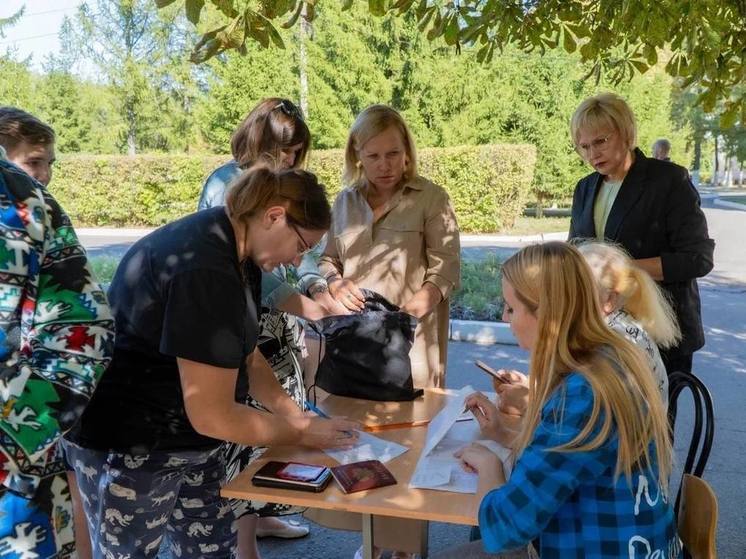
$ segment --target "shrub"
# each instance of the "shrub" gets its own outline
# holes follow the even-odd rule
[[[137,156],[71,156],[62,158],[56,171],[51,190],[77,226],[158,226],[195,211],[201,187],[209,173],[227,160],[228,156],[141,155]],[[488,145],[422,149],[419,154],[421,174],[445,188],[451,196],[462,232],[492,232],[511,227],[523,208],[531,187],[536,159],[535,148],[527,145]],[[332,200],[341,189],[340,179],[343,162],[343,150],[319,150],[312,152],[308,166],[328,188]]]
[[[496,254],[489,254],[483,259],[477,261],[461,260],[461,287],[453,293],[451,300],[451,317],[468,320],[501,321],[503,306],[501,276],[501,260]]]
[[[226,156],[142,155],[134,157],[122,156],[74,156],[62,158],[56,171],[50,189],[76,225],[125,227],[130,226],[159,226],[196,210],[197,202],[202,184],[209,173],[227,160]]]

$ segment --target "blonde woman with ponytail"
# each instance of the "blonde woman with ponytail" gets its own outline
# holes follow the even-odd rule
[[[479,473],[479,491],[483,496],[478,514],[483,539],[441,556],[459,558],[500,556],[507,557],[561,557],[592,557],[600,559],[639,556],[677,557],[680,544],[667,494],[672,455],[666,413],[645,357],[632,343],[610,331],[601,313],[597,289],[589,267],[577,249],[565,243],[554,242],[526,247],[503,264],[504,316],[521,346],[530,352],[528,405],[515,446],[516,460],[508,482],[498,457],[477,443],[458,452],[465,468]],[[538,537],[538,551],[528,544]]]
[[[599,242],[584,242],[577,247],[588,263],[597,283],[602,310],[610,327],[624,336],[643,350],[647,356],[662,396],[667,403],[668,395],[668,376],[658,348],[669,348],[674,346],[682,339],[674,311],[660,288],[645,271],[636,266],[622,248],[612,245]]]
[[[123,257],[108,292],[117,328],[114,355],[79,423],[64,446],[86,500],[86,513],[96,556],[155,558],[167,532],[169,546],[163,552],[186,558],[224,559],[235,556],[236,538],[235,523],[229,502],[220,497],[220,486],[227,474],[222,441],[258,446],[301,444],[313,447],[345,446],[354,441],[356,424],[341,419],[309,418],[282,388],[257,346],[261,271],[270,271],[282,264],[298,264],[302,254],[319,241],[331,222],[330,208],[323,188],[313,174],[297,170],[274,171],[261,167],[248,170],[231,186],[225,205],[194,213],[160,228],[139,240]],[[251,395],[271,413],[244,405],[250,389]]]

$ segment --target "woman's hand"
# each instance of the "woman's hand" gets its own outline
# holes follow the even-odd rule
[[[467,471],[482,475],[489,472],[495,472],[499,467],[502,471],[502,465],[499,458],[491,451],[481,444],[473,443],[455,452],[454,457],[461,459],[462,467]]]
[[[467,396],[465,403],[466,408],[470,410],[479,424],[482,435],[486,438],[496,440],[497,432],[499,428],[498,420],[499,414],[498,408],[483,394],[478,392]]]
[[[365,297],[356,284],[352,280],[341,278],[336,279],[332,279],[328,281],[329,291],[334,299],[346,309],[352,312],[359,312],[363,310],[365,301]]]
[[[504,413],[482,393],[476,393],[467,397],[465,401],[466,407],[473,413],[479,424],[481,432],[484,437],[495,441],[507,448],[512,448],[516,438],[522,427],[522,417]]]
[[[493,381],[493,386],[498,395],[498,406],[501,412],[505,414],[521,416],[525,413],[528,402],[528,377],[517,371],[499,370],[501,374],[510,380],[510,383],[501,383],[497,381]]]
[[[327,312],[326,316],[343,315],[351,313],[347,308],[332,297],[329,291],[316,292],[311,298],[322,307]]]
[[[362,426],[355,422],[340,418],[330,418],[294,416],[285,418],[301,430],[300,445],[317,448],[331,448],[351,446],[358,441],[358,431]]]

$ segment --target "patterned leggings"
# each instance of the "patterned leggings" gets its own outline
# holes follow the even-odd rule
[[[219,495],[220,485],[225,473],[224,454],[220,448],[209,451],[155,452],[148,455],[135,455],[86,449],[64,440],[65,451],[75,470],[91,535],[94,555],[113,559],[134,558],[155,558],[162,545],[175,557],[220,559],[233,557],[236,542],[234,519],[229,503]]]

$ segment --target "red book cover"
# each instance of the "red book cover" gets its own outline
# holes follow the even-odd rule
[[[350,493],[397,484],[396,480],[388,469],[379,460],[369,460],[333,467],[331,468],[332,474],[342,490],[346,493]]]

